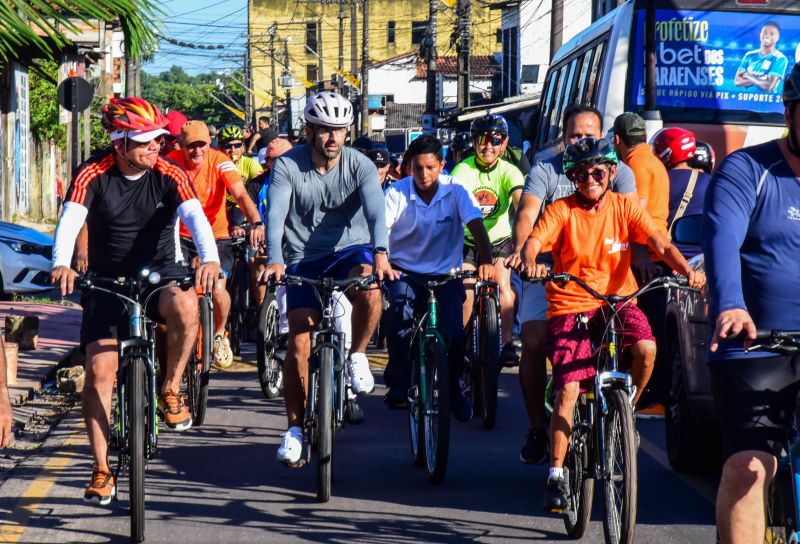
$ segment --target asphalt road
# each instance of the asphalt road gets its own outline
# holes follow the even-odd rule
[[[161,431],[159,455],[147,468],[147,542],[272,543],[308,542],[321,543],[555,542],[565,540],[562,519],[541,512],[542,496],[547,470],[545,466],[525,466],[517,458],[527,428],[515,371],[502,373],[498,424],[493,431],[482,430],[478,422],[453,423],[450,460],[443,484],[429,485],[423,472],[411,464],[404,412],[389,412],[382,403],[383,387],[361,402],[368,418],[364,425],[347,427],[335,437],[333,498],[326,504],[316,503],[314,465],[290,470],[274,461],[280,432],[286,427],[282,402],[263,399],[252,364],[236,364],[233,371],[213,373],[207,423],[182,434]],[[79,412],[76,408],[55,428],[41,450],[22,462],[0,488],[0,542],[52,543],[59,542],[128,542],[127,483],[122,483],[120,500],[107,507],[85,505],[81,498],[92,468]],[[681,543],[714,542],[713,505],[716,482],[713,478],[689,478],[670,471],[664,450],[663,420],[640,421],[638,542]],[[583,542],[602,542],[600,490],[596,490],[594,519]]]

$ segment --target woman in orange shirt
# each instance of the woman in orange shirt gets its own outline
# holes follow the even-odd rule
[[[537,255],[543,251],[553,251],[555,273],[565,272],[580,278],[601,294],[631,295],[639,288],[630,268],[631,243],[646,244],[675,270],[688,277],[690,286],[699,287],[705,283],[705,276],[692,271],[678,250],[672,246],[646,211],[634,202],[608,190],[616,171],[617,158],[606,140],[585,138],[568,147],[564,154],[564,172],[576,185],[576,193],[549,206],[531,234],[523,250],[524,270],[530,277],[543,277],[547,272],[535,264]],[[548,336],[546,352],[552,364],[556,402],[551,423],[551,465],[545,497],[545,510],[560,511],[567,507],[568,491],[563,475],[563,465],[567,450],[573,412],[582,383],[595,376],[590,339],[592,333],[605,327],[602,303],[574,283],[562,285],[552,282],[547,285],[548,313]],[[632,303],[619,310],[618,318],[624,325],[620,335],[620,345],[623,350],[630,349],[632,355],[631,374],[636,389],[635,404],[651,375],[656,353],[656,345],[647,318]]]

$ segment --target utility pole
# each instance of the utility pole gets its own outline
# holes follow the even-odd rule
[[[271,104],[271,127],[277,132],[279,128],[278,125],[277,94],[276,75],[275,52],[275,47],[274,43],[277,29],[275,21],[273,22],[268,29],[269,37],[269,50],[271,65],[271,93],[272,97]]]
[[[350,42],[351,64],[350,72],[353,77],[357,77],[358,71],[358,49],[357,45],[358,37],[357,6],[356,0],[350,0]],[[357,137],[358,128],[355,122],[351,127],[351,141]],[[356,99],[356,92],[354,91],[351,95],[351,101],[355,113]]]
[[[291,133],[292,125],[291,96],[291,89],[287,87],[286,92],[286,108],[287,130],[287,134]],[[289,63],[288,46],[288,39],[284,37],[284,66],[286,67],[287,73],[290,73]]]
[[[552,60],[563,42],[563,30],[564,0],[552,0],[551,17],[551,31],[550,54],[550,60]],[[511,89],[511,93],[516,94],[517,90],[515,89]]]
[[[345,17],[344,6],[344,0],[339,0],[339,10],[338,14],[339,24],[338,48],[339,53],[338,62],[338,68],[340,72],[344,72],[344,21]],[[337,74],[337,79],[339,83],[338,89],[340,94],[344,94],[344,87],[345,89],[344,79],[341,74]]]
[[[427,69],[426,106],[422,121],[423,131],[427,134],[436,134],[438,114],[437,107],[437,81],[438,77],[437,70],[437,53],[436,48],[437,26],[438,0],[429,0],[429,17],[428,34],[424,40],[426,52]]]
[[[362,0],[363,15],[362,30],[362,55],[361,78],[361,135],[369,135],[369,114],[368,105],[369,87],[368,80],[369,58],[369,21],[368,17],[369,11],[369,0]]]
[[[470,34],[471,0],[458,0],[457,5],[457,45],[458,63],[457,96],[457,107],[463,109],[470,106],[470,60],[471,38]]]

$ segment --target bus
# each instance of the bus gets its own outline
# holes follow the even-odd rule
[[[781,94],[783,77],[800,58],[800,0],[628,0],[564,44],[553,58],[545,78],[535,140],[532,144],[535,160],[543,160],[561,151],[562,113],[572,103],[590,104],[603,112],[603,128],[609,131],[616,116],[625,111],[639,112],[648,120],[649,137],[662,126],[680,126],[694,132],[697,138],[712,144],[718,161],[732,151],[782,136],[784,128]],[[647,77],[645,43],[647,8],[651,1],[655,7],[655,97],[649,97],[659,115],[645,115]]]

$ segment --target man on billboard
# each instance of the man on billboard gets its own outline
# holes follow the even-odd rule
[[[763,26],[760,33],[760,39],[761,45],[760,49],[752,50],[745,54],[735,76],[735,85],[745,87],[756,87],[766,92],[778,92],[778,85],[783,79],[788,63],[787,58],[776,48],[780,35],[780,28],[776,22],[768,21]]]

